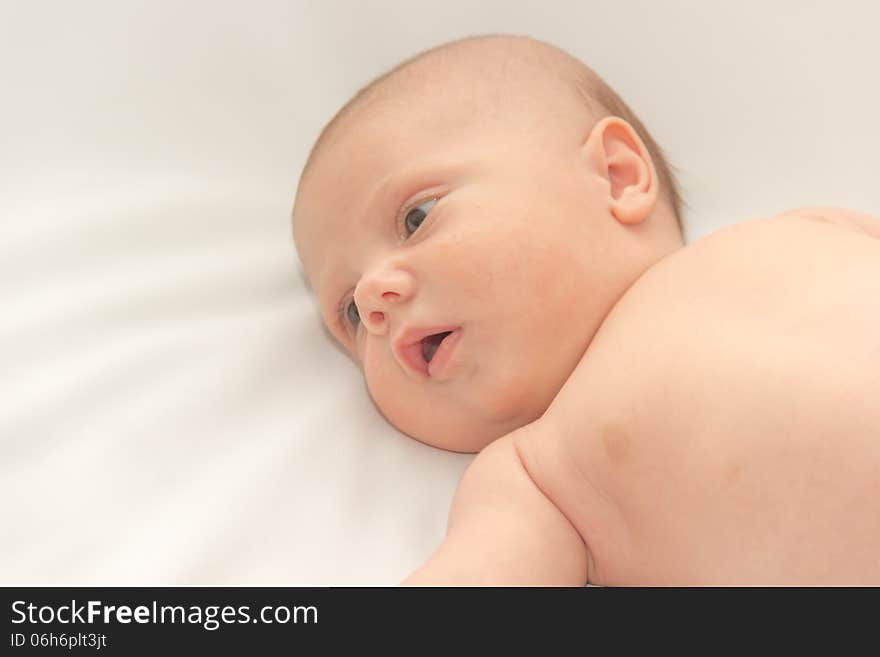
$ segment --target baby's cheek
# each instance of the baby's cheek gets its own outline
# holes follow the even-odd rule
[[[393,370],[394,363],[387,363],[377,358],[364,358],[364,374],[370,396],[385,418],[400,431],[409,432],[405,426],[411,423],[410,419],[412,402],[405,388],[405,381],[400,381],[400,373]]]
[[[384,359],[379,351],[370,352],[369,347],[363,355],[364,373],[369,393],[380,412],[389,423],[403,433],[427,444],[455,451],[477,451],[493,440],[537,418],[546,407],[539,395],[535,395],[535,372],[531,372],[515,359],[500,364],[483,363],[492,375],[487,377],[466,378],[458,383],[466,391],[460,398],[452,394],[449,388],[430,382],[420,384],[405,375],[390,357]]]

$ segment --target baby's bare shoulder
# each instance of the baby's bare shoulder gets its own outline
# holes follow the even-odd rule
[[[854,345],[852,337],[876,328],[880,319],[874,305],[864,303],[880,293],[880,241],[869,237],[856,221],[871,227],[872,217],[833,208],[807,208],[736,223],[702,237],[659,262],[642,275],[610,312],[594,338],[579,369],[585,370],[578,378],[591,389],[612,387],[621,391],[621,404],[632,397],[634,386],[667,386],[670,381],[679,386],[684,381],[717,380],[719,371],[743,370],[761,362],[777,362],[776,353],[796,336],[803,341]],[[805,359],[811,351],[804,351],[798,358]]]
[[[763,284],[762,278],[770,277],[779,280],[787,276],[791,279],[805,273],[814,263],[822,266],[831,260],[840,260],[840,248],[873,251],[878,247],[872,239],[866,242],[852,241],[853,236],[880,238],[880,218],[843,208],[812,206],[788,210],[775,215],[750,219],[734,223],[706,235],[670,255],[643,274],[618,306],[627,310],[635,303],[650,303],[649,296],[668,303],[674,298],[692,299],[694,294],[706,302],[705,292],[714,289],[711,299],[724,300],[723,292],[731,293],[754,284]],[[795,266],[790,272],[781,270],[782,264]],[[811,263],[803,271],[799,263]]]

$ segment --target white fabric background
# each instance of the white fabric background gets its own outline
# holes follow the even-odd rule
[[[0,523],[0,584],[234,584],[327,585],[395,584],[425,558],[443,535],[450,496],[470,457],[437,451],[401,436],[378,415],[353,364],[327,340],[300,277],[290,235],[289,214],[299,170],[322,125],[357,88],[405,57],[455,37],[492,32],[526,34],[558,44],[590,64],[617,89],[642,118],[680,171],[691,240],[726,224],[800,205],[837,204],[880,215],[877,4],[869,2],[593,2],[256,1],[252,2],[1,1],[0,6]]]

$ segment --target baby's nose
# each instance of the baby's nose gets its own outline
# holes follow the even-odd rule
[[[415,286],[411,275],[403,271],[386,269],[364,277],[358,285],[355,291],[355,302],[360,312],[361,320],[369,331],[376,333],[380,333],[385,331],[392,315],[413,295]]]
[[[374,324],[382,324],[386,319],[384,310],[371,310],[369,313],[369,320]],[[399,293],[391,291],[385,291],[381,296],[383,300],[390,302],[400,297]]]

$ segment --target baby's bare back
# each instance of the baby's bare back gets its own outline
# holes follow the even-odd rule
[[[541,421],[541,431],[524,431],[515,437],[522,462],[532,479],[580,533],[590,553],[589,576],[595,583],[880,583],[880,240],[849,224],[844,214],[823,210],[744,222],[699,240],[651,269],[628,292],[605,321],[584,358]]]

